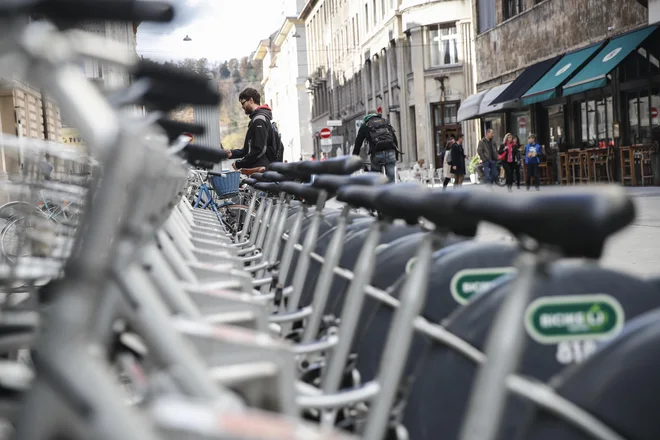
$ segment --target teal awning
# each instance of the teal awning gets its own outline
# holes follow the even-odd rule
[[[524,106],[555,98],[557,96],[556,89],[560,86],[596,52],[605,43],[603,42],[597,44],[565,55],[537,82],[522,96],[522,105]]]
[[[563,87],[563,94],[564,96],[581,92],[605,86],[607,83],[607,75],[633,51],[639,47],[649,35],[657,29],[658,25],[654,25],[621,36],[612,40],[571,80]]]

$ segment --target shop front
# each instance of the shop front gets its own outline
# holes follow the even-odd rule
[[[461,132],[461,125],[458,121],[458,110],[460,106],[460,101],[449,101],[447,102],[435,103],[431,105],[431,109],[433,120],[433,128],[435,159],[435,165],[436,169],[441,168],[443,163],[441,155],[447,145],[449,139],[452,137],[456,138]]]
[[[505,90],[512,84],[506,83],[478,93],[469,97],[461,104],[457,114],[457,121],[461,122],[473,119],[480,119],[482,134],[491,128],[494,132],[494,139],[499,143],[506,132],[507,122],[508,116],[511,110],[518,108],[518,103],[514,101],[508,101],[494,104],[494,100]]]
[[[620,182],[633,185],[647,185],[657,183],[660,170],[657,151],[660,140],[660,36],[657,25],[651,25],[536,64],[527,69],[486,107],[505,103],[509,107],[501,114],[483,112],[489,91],[474,99],[481,99],[479,114],[484,129],[492,128],[499,142],[506,131],[517,135],[523,145],[530,133],[536,133],[538,142],[545,148],[543,180],[550,183],[570,184],[592,182]]]

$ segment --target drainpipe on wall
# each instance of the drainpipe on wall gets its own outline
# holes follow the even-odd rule
[[[400,122],[401,132],[399,140],[399,143],[404,145],[403,151],[407,155],[403,157],[408,161],[406,163],[410,164],[412,155],[411,151],[412,149],[409,141],[410,137],[409,116],[408,91],[407,86],[408,81],[405,69],[406,57],[407,38],[401,38],[400,50],[397,54],[397,72],[399,93],[400,111]]]

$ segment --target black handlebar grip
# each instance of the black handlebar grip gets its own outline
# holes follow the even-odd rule
[[[118,0],[43,0],[32,3],[31,12],[42,14],[52,19],[70,21],[95,20],[144,22],[155,22],[164,23],[171,22],[174,17],[174,7],[169,3],[162,1]]]
[[[228,151],[222,149],[203,146],[195,144],[188,144],[183,150],[186,155],[188,161],[192,163],[203,162],[219,163],[228,158]]]
[[[193,135],[203,135],[206,131],[206,127],[202,125],[182,122],[169,119],[161,119],[156,122],[165,130],[165,131],[170,141],[176,140],[178,137],[184,133],[189,133]]]

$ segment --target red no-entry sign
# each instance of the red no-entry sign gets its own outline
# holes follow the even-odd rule
[[[658,109],[656,108],[652,108],[651,110],[651,114],[652,118],[657,118],[658,114]]]
[[[320,137],[323,139],[327,139],[331,137],[331,130],[328,128],[323,128],[320,132]]]

